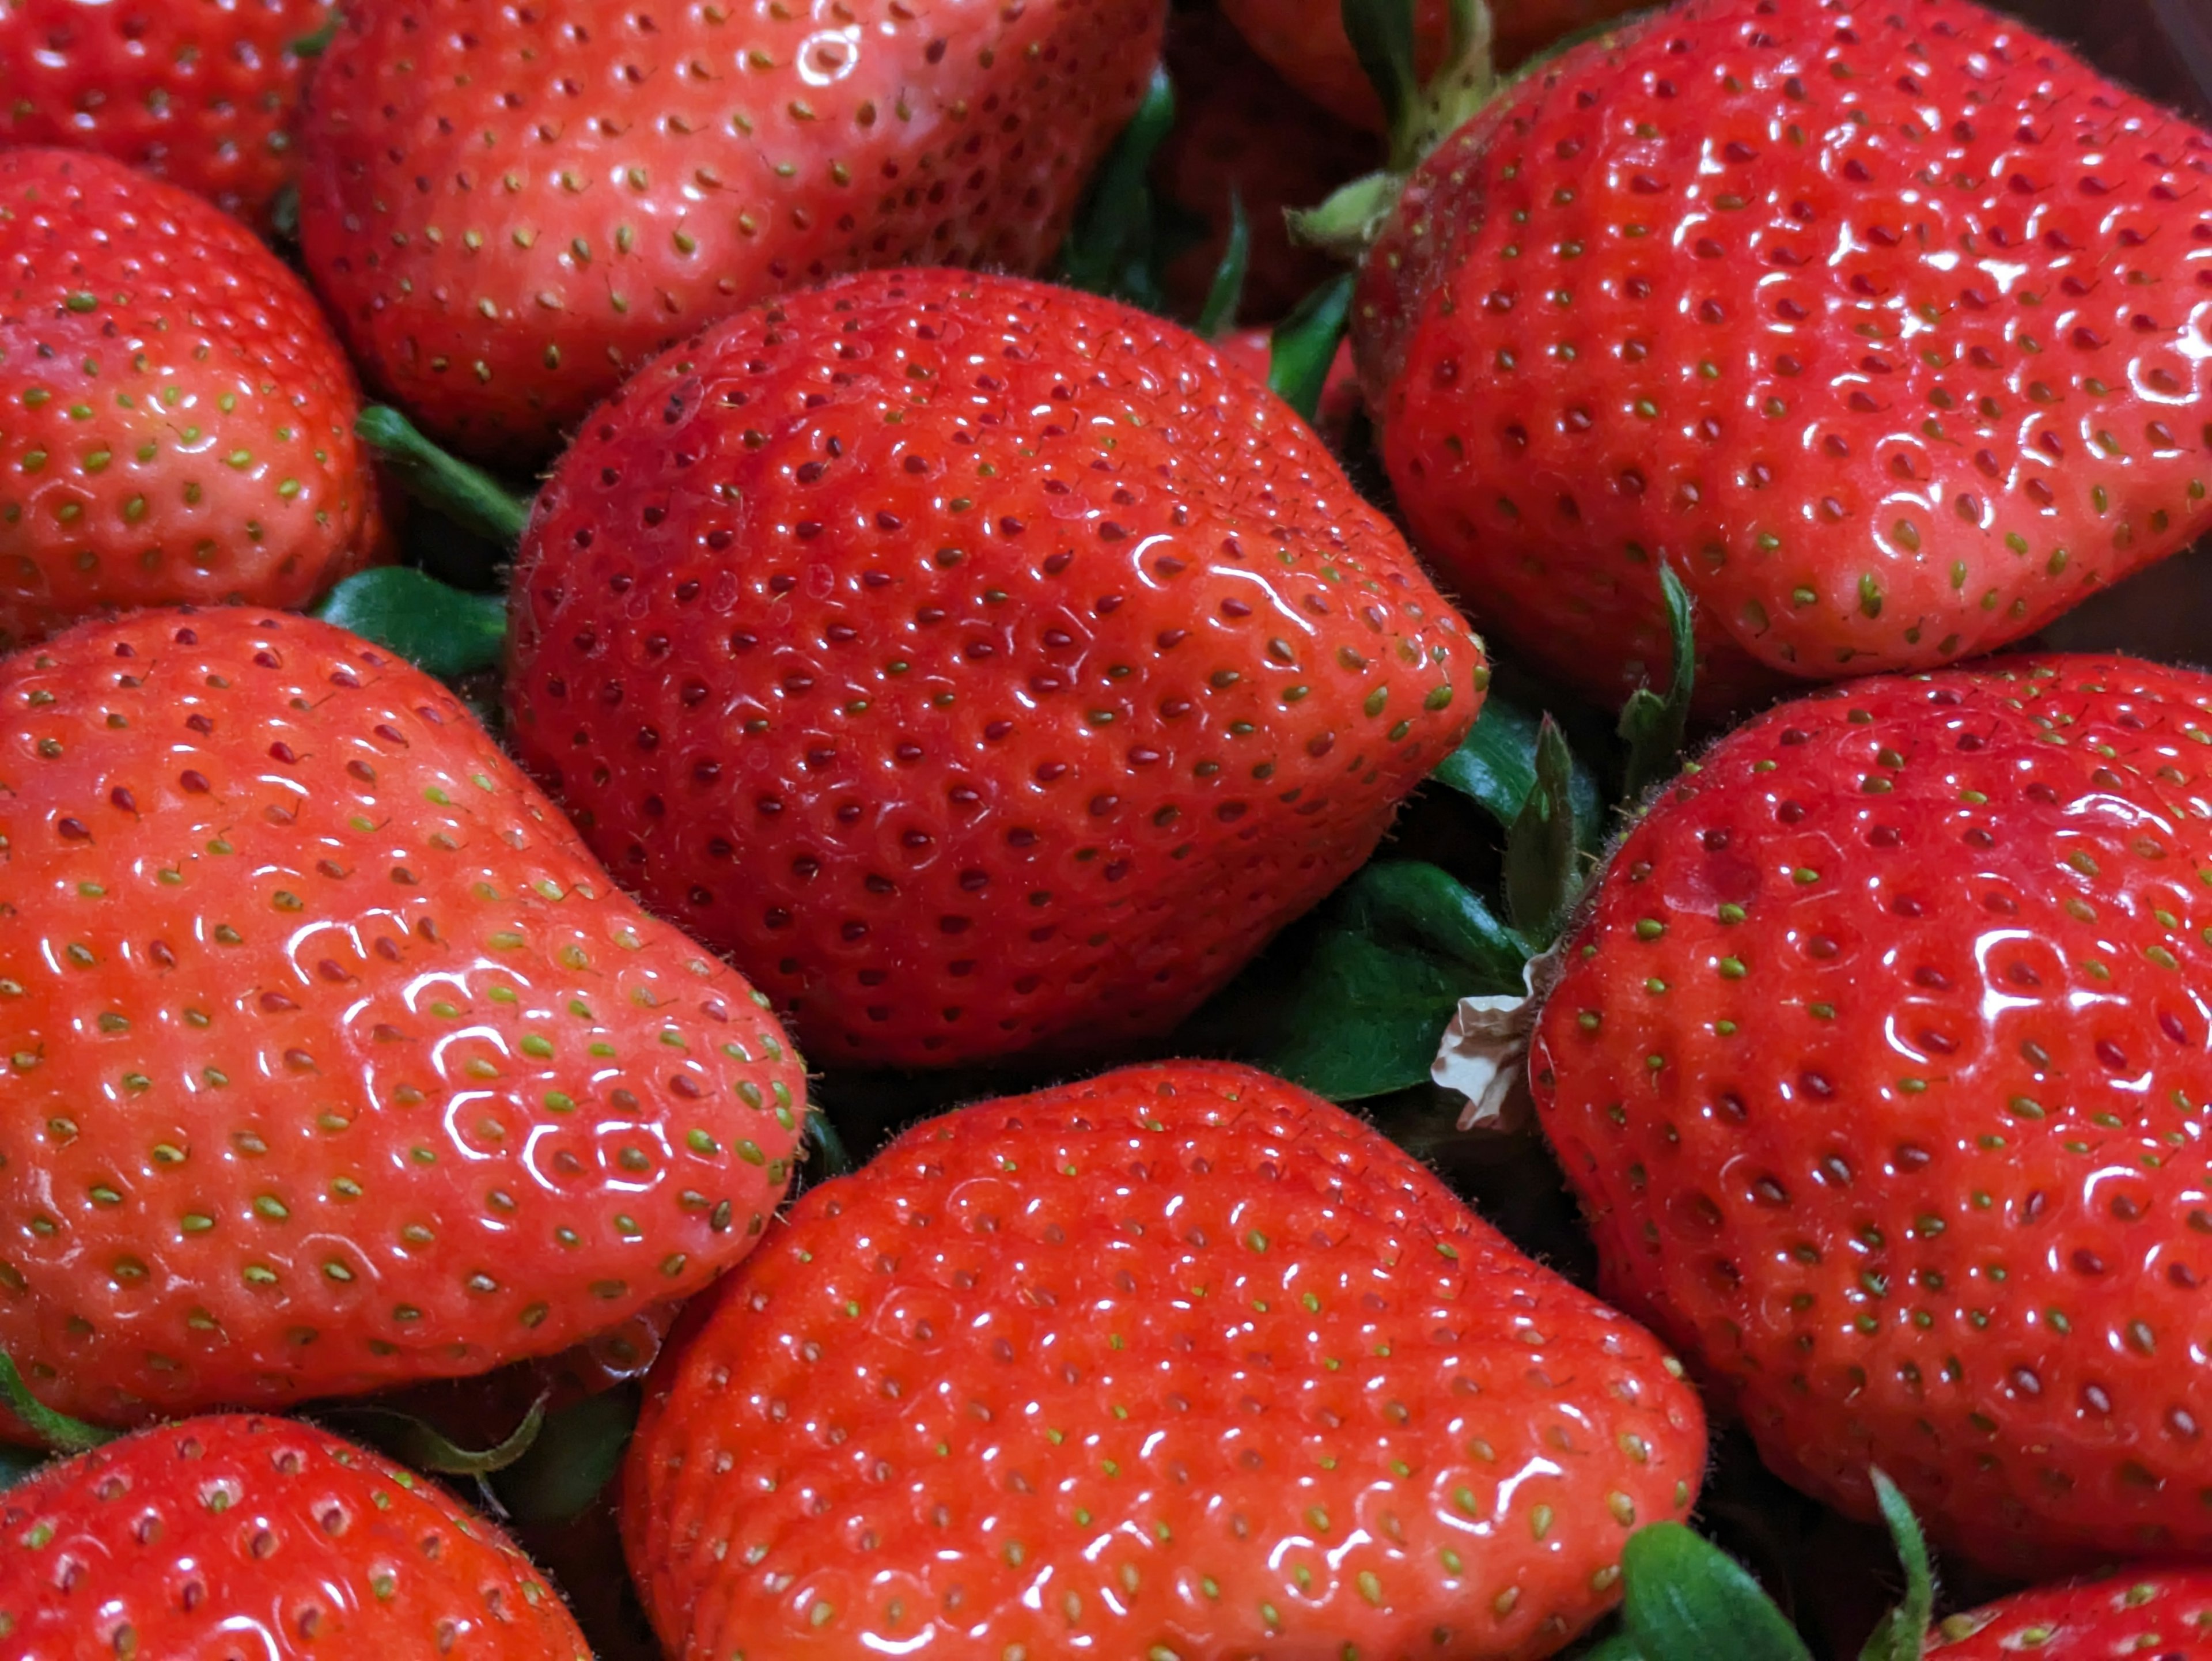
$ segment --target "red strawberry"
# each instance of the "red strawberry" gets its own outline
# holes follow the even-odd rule
[[[1228,240],[1232,193],[1242,201],[1249,229],[1249,258],[1239,313],[1269,323],[1287,314],[1310,291],[1336,275],[1336,264],[1327,253],[1292,245],[1285,219],[1285,210],[1311,208],[1339,186],[1381,165],[1383,148],[1374,136],[1340,122],[1292,90],[1257,56],[1219,11],[1209,9],[1179,13],[1169,29],[1165,58],[1179,99],[1176,119],[1152,166],[1152,180],[1163,198],[1208,224],[1208,234],[1169,265],[1165,283],[1170,299],[1194,317],[1204,304]]]
[[[0,1494],[0,1638],[9,1658],[192,1656],[452,1658],[453,1661],[588,1661],[590,1648],[561,1599],[505,1536],[431,1483],[306,1423],[270,1417],[209,1416],[154,1428],[48,1468]]]
[[[782,1190],[802,1110],[800,1066],[746,983],[615,892],[563,821],[437,683],[326,624],[232,611],[148,613],[80,629],[0,664],[0,1055],[13,1058],[0,1135],[0,1342],[49,1404],[108,1423],[227,1402],[273,1403],[483,1370],[506,1360],[550,1353],[704,1284],[743,1254]]]
[[[1777,672],[1808,678],[1936,664],[2020,638],[2101,586],[2184,546],[2212,522],[2212,350],[2202,319],[2212,287],[2212,137],[2128,94],[2022,27],[1962,0],[1695,0],[1567,55],[1462,126],[1418,172],[1365,263],[1354,334],[1387,467],[1417,544],[1514,646],[1591,694],[1612,698],[1666,657],[1657,566],[1671,562],[1699,600],[1709,709]]]
[[[2118,1572],[2098,1579],[2037,1588],[1937,1623],[1929,1652],[1948,1661],[2013,1661],[2024,1653],[2037,1661],[2115,1661],[2138,1657],[2143,1661],[2212,1661],[2212,1571],[2190,1567],[2142,1567]]]
[[[968,1109],[914,1129],[860,1173],[810,1191],[656,1372],[625,1473],[624,1537],[645,1599],[671,1657],[949,1652],[998,1658],[1451,1655],[1488,1661],[1551,1654],[1615,1600],[1620,1549],[1634,1526],[1686,1512],[1704,1465],[1704,1425],[1695,1398],[1650,1336],[1515,1250],[1419,1165],[1351,1116],[1293,1086],[1240,1066],[1172,1062]]]
[[[1360,389],[1347,342],[1338,346],[1328,368],[1315,421],[1316,430],[1336,449],[1343,441],[1352,418],[1361,408]],[[1222,360],[1265,383],[1268,377],[1273,354],[1273,332],[1261,328],[1234,329],[1212,344]]]
[[[95,151],[161,176],[244,217],[258,222],[293,172],[289,128],[320,36],[336,17],[336,0],[228,0],[219,4],[151,0],[87,4],[86,0],[7,0],[0,5],[0,145],[55,145]]]
[[[1299,91],[1339,119],[1378,134],[1385,129],[1382,108],[1345,33],[1341,19],[1342,0],[1221,0],[1221,8],[1259,55]],[[1509,68],[1562,37],[1635,8],[1636,0],[1495,0],[1491,8],[1496,60]],[[1449,0],[1415,0],[1416,63],[1422,76],[1431,74],[1443,64],[1448,47]]]
[[[1479,645],[1288,406],[1182,330],[1113,301],[1006,277],[928,271],[866,274],[745,313],[647,368],[599,412],[542,491],[515,569],[508,689],[512,739],[605,861],[659,911],[736,960],[790,1010],[806,1047],[839,1062],[947,1065],[1036,1047],[1093,1051],[1170,1028],[1370,855],[1402,798],[1456,745],[1474,718],[1486,673]]]
[[[1865,1516],[1870,1463],[1895,1478],[1938,1536],[1970,1560],[2002,1568],[2086,1562],[2113,1553],[2212,1551],[2212,1387],[2200,1362],[2212,1216],[2198,1136],[2211,1096],[2212,677],[2124,660],[2058,657],[1852,684],[1778,708],[1726,739],[1653,807],[1618,849],[1542,1014],[1529,1067],[1543,1125],[1586,1205],[1610,1293],[1681,1347],[1741,1413],[1771,1467],[1816,1495]]]
[[[203,201],[99,156],[60,150],[0,151],[0,648],[33,638],[101,608],[240,599],[258,605],[300,607],[385,550],[376,482],[368,455],[351,431],[360,398],[350,368],[303,285],[241,226]]]
[[[632,0],[577,0],[556,7],[477,0],[392,0],[353,9],[315,86],[303,131],[302,247],[368,376],[440,437],[496,461],[536,461],[642,358],[769,294],[859,267],[922,262],[1039,270],[1056,252],[1091,171],[1137,107],[1158,56],[1165,0],[965,7],[946,0],[834,0],[826,9],[769,0],[642,8]]]

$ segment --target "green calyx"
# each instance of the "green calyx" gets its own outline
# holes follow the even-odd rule
[[[356,419],[355,431],[399,478],[411,496],[465,529],[510,551],[519,545],[532,505],[490,474],[447,453],[425,436],[400,411],[386,405],[370,405]]]
[[[0,1351],[0,1402],[46,1449],[59,1453],[76,1453],[88,1451],[114,1439],[119,1433],[88,1424],[47,1407],[34,1396],[14,1360],[5,1351]]]
[[[406,1467],[440,1475],[486,1476],[514,1465],[535,1445],[545,1427],[550,1391],[541,1393],[514,1430],[495,1445],[483,1449],[464,1448],[425,1420],[396,1409],[368,1404],[337,1408],[321,1415],[330,1423],[372,1442]]]

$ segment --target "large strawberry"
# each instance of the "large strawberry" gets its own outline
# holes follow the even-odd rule
[[[0,648],[104,608],[240,599],[260,605],[301,606],[384,550],[377,486],[368,453],[352,433],[360,395],[343,354],[301,283],[235,221],[196,197],[81,151],[0,150]]]
[[[226,1415],[161,1426],[47,1468],[0,1496],[0,1651],[10,1658],[109,1657],[387,1658],[389,1661],[588,1661],[591,1649],[557,1593],[503,1534],[428,1482],[306,1423],[276,1418]]]
[[[1545,1129],[1586,1204],[1610,1293],[1681,1346],[1741,1412],[1771,1467],[1817,1495],[1863,1511],[1869,1463],[1887,1468],[1948,1545],[1991,1566],[2060,1564],[2149,1549],[2212,1552],[2212,1383],[2199,1363],[2212,1217],[2198,1137],[2211,1090],[2212,677],[2128,660],[2057,657],[1851,684],[1778,708],[1725,739],[1657,802],[1618,849],[1541,1016],[1529,1068]]]
[[[859,267],[926,262],[1036,271],[1054,255],[1093,167],[1136,108],[1158,53],[1164,0],[963,5],[953,0],[838,0],[826,9],[769,0],[644,7],[626,0],[521,6],[489,0],[398,0],[352,9],[314,86],[303,132],[302,239],[307,261],[370,378],[443,439],[494,460],[534,461],[649,354],[769,294]]]
[[[0,145],[61,146],[97,151],[161,177],[257,222],[293,173],[290,127],[313,55],[336,16],[336,0],[235,0],[220,4],[177,0],[0,0]]]
[[[212,1403],[281,1403],[548,1354],[704,1284],[747,1250],[783,1189],[803,1108],[801,1066],[746,983],[617,894],[558,814],[435,681],[327,624],[235,610],[151,612],[80,629],[0,663],[0,1341],[44,1401],[78,1416],[118,1423]]]
[[[1371,854],[1401,799],[1455,747],[1474,718],[1486,674],[1480,647],[1305,426],[1281,401],[1180,329],[1112,301],[1011,278],[922,271],[868,273],[749,312],[650,365],[598,413],[541,493],[515,568],[508,690],[512,739],[615,873],[787,1005],[807,1047],[830,1062],[945,1065],[1040,1046],[1092,1051],[1170,1027]]]
[[[1939,1622],[1927,1652],[1947,1661],[2015,1661],[2025,1653],[2039,1661],[2119,1661],[2130,1656],[2148,1661],[2212,1661],[2212,1571],[2188,1566],[2153,1566],[2115,1572],[2097,1579],[2036,1588]]]
[[[1419,1165],[1363,1123],[1306,1092],[1241,1066],[1170,1062],[968,1109],[912,1129],[860,1174],[811,1191],[657,1371],[624,1477],[629,1558],[669,1654],[685,1657],[949,1652],[981,1656],[1448,1655],[1492,1661],[1552,1653],[1615,1600],[1621,1548],[1635,1527],[1686,1512],[1703,1469],[1704,1425],[1695,1398],[1650,1336],[1516,1251]]]
[[[1578,686],[1610,698],[1664,655],[1656,569],[1671,562],[1700,600],[1709,708],[1773,673],[1812,678],[1936,664],[2018,639],[2100,587],[2185,545],[2212,522],[2212,363],[2201,319],[2212,292],[2212,137],[2133,96],[2022,27],[1963,0],[1693,0],[1565,56],[1470,119],[1418,170],[1364,264],[1354,334],[1387,467],[1417,544],[1500,637]]]

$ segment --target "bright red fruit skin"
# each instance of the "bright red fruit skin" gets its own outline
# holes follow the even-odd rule
[[[1929,1652],[1949,1661],[2010,1661],[2024,1653],[2045,1661],[2212,1661],[2212,1571],[2193,1567],[2141,1565],[2094,1579],[2035,1588],[1939,1623],[1930,1636]]]
[[[223,1403],[274,1404],[486,1368],[556,1351],[702,1286],[745,1251],[782,1191],[803,1107],[801,1065],[744,981],[617,892],[556,812],[437,682],[327,624],[234,610],[149,612],[77,630],[0,663],[1,1041],[8,1110],[0,1118],[0,1342],[50,1405],[111,1424]]]
[[[1777,674],[1813,678],[1936,665],[2020,639],[2099,587],[2185,545],[2212,522],[2212,354],[2203,323],[2212,275],[2212,137],[2128,94],[2018,24],[1960,0],[1845,7],[1832,0],[1697,0],[1566,54],[1467,124],[1419,170],[1362,270],[1354,338],[1396,497],[1419,545],[1488,629],[1593,697],[1613,699],[1667,657],[1656,569],[1670,563],[1700,601],[1701,703],[1723,711]]]
[[[97,152],[161,177],[257,224],[294,172],[289,128],[313,61],[295,49],[325,28],[336,13],[335,0],[10,0],[0,8],[0,146],[57,146]]]
[[[649,366],[596,415],[540,494],[512,583],[509,739],[615,873],[780,1001],[808,1052],[828,1064],[951,1065],[1037,1048],[1093,1054],[1169,1028],[1370,855],[1402,797],[1460,742],[1487,678],[1480,645],[1288,406],[1180,329],[1114,302],[1016,279],[923,271],[868,273],[743,314]]]
[[[1542,1014],[1529,1067],[1544,1128],[1586,1205],[1608,1294],[1668,1336],[1742,1416],[1771,1468],[1824,1500],[1870,1515],[1868,1465],[1884,1468],[1948,1547],[2000,1570],[2051,1570],[2149,1551],[2212,1551],[2212,1388],[2200,1364],[2212,1218],[2199,1140],[2212,1086],[2207,1014],[2212,916],[2212,677],[2121,659],[2056,657],[1856,684],[1780,707],[1726,739],[1654,806],[1618,849]]]
[[[1638,1524],[1686,1515],[1703,1470],[1704,1424],[1695,1397],[1650,1335],[1516,1250],[1419,1165],[1354,1117],[1297,1088],[1241,1066],[1170,1062],[970,1108],[913,1129],[858,1175],[810,1191],[657,1368],[624,1475],[623,1527],[631,1564],[670,1656],[858,1657],[886,1650],[1027,1657],[1304,1655],[1533,1657],[1552,1653],[1615,1600],[1620,1548]]]
[[[467,1512],[438,1486],[304,1422],[271,1417],[221,1415],[163,1425],[44,1469],[0,1494],[0,1649],[12,1661],[57,1661],[70,1657],[252,1657],[392,1661],[588,1661],[591,1648],[556,1591],[497,1528]]]
[[[353,9],[315,83],[302,128],[301,243],[307,264],[368,379],[449,444],[494,462],[536,463],[646,357],[773,293],[859,268],[917,263],[1041,271],[1057,252],[1093,168],[1136,109],[1158,57],[1165,0],[1024,4],[994,0],[842,0],[826,12],[774,0],[573,0],[557,7],[475,0],[396,0]]]
[[[343,351],[302,283],[239,222],[198,198],[97,155],[63,149],[0,150],[0,648],[29,641],[100,609],[240,599],[258,605],[300,607],[386,551],[376,478],[353,429],[361,396]]]

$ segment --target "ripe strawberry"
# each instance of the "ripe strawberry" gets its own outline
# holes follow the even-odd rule
[[[2062,656],[1852,684],[1780,707],[1726,739],[1651,809],[1617,851],[1539,1022],[1529,1067],[1543,1125],[1587,1207],[1609,1293],[1680,1345],[1741,1414],[1772,1469],[1818,1496],[1866,1515],[1869,1463],[1894,1477],[1938,1536],[1971,1560],[2006,1569],[2083,1563],[2112,1553],[2212,1551],[2212,1390],[2197,1360],[2212,1220],[2197,1141],[2212,1086],[2205,991],[2212,983],[2212,677],[2124,660]]]
[[[1249,257],[1239,314],[1268,323],[1281,318],[1339,269],[1328,254],[1292,245],[1285,218],[1285,210],[1310,208],[1341,185],[1382,165],[1383,147],[1374,136],[1338,120],[1292,90],[1255,54],[1219,11],[1210,9],[1179,13],[1170,25],[1164,57],[1179,99],[1176,119],[1152,165],[1152,178],[1162,198],[1207,225],[1207,234],[1170,262],[1165,274],[1168,296],[1192,317],[1203,307],[1228,240],[1233,195],[1241,200],[1249,229]]]
[[[1170,1062],[963,1110],[912,1129],[860,1173],[810,1191],[656,1371],[625,1474],[624,1531],[632,1567],[669,1655],[906,1653],[922,1647],[993,1657],[1310,1655],[1531,1657],[1551,1654],[1615,1600],[1621,1547],[1638,1524],[1686,1512],[1704,1466],[1704,1424],[1694,1396],[1650,1336],[1511,1247],[1421,1166],[1358,1121],[1305,1092],[1241,1066]]]
[[[599,413],[541,492],[515,570],[507,691],[512,740],[608,864],[661,913],[736,960],[788,1009],[807,1048],[840,1062],[942,1066],[1040,1046],[1089,1052],[1170,1028],[1370,855],[1401,799],[1465,734],[1487,678],[1479,645],[1288,406],[1180,329],[1113,301],[1012,278],[923,271],[868,273],[747,313],[649,366]]]
[[[164,1425],[49,1467],[0,1495],[0,1629],[9,1657],[443,1656],[459,1661],[587,1661],[591,1650],[561,1599],[505,1536],[435,1486],[306,1423],[271,1417],[221,1415]]]
[[[1055,253],[1091,170],[1137,107],[1158,54],[1165,0],[962,7],[946,0],[830,0],[825,9],[776,3],[641,5],[632,0],[504,4],[488,0],[397,0],[353,9],[314,87],[303,130],[302,246],[309,266],[369,377],[440,437],[495,461],[535,462],[647,356],[769,294],[859,267],[922,262],[1038,270]]]
[[[1221,0],[1221,8],[1255,52],[1296,89],[1342,121],[1378,134],[1385,130],[1382,109],[1354,52],[1341,21],[1342,0]],[[1635,8],[1635,0],[1494,0],[1491,6],[1495,58],[1502,67],[1511,67],[1562,37]],[[1449,33],[1449,0],[1415,0],[1416,65],[1423,76],[1434,73],[1445,59]]]
[[[360,399],[350,368],[303,285],[240,224],[199,199],[95,155],[31,149],[0,152],[0,649],[104,608],[238,599],[264,606],[301,606],[385,550],[375,475],[352,429]]]
[[[1808,678],[1936,664],[2019,639],[2095,589],[2187,544],[2212,521],[2212,360],[2198,319],[2212,285],[2212,137],[2134,97],[2028,31],[1963,0],[1846,6],[1841,0],[1694,0],[1565,56],[1466,124],[1419,169],[1364,266],[1354,337],[1388,470],[1417,545],[1518,649],[1592,694],[1613,697],[1666,655],[1656,569],[1671,562],[1699,600],[1710,709],[1775,672]]]
[[[1348,343],[1338,345],[1328,370],[1314,423],[1316,431],[1336,451],[1345,441],[1351,420],[1361,407],[1360,390]],[[1268,377],[1273,346],[1272,332],[1262,328],[1243,328],[1231,331],[1212,344],[1222,360],[1265,383]]]
[[[2179,1566],[2133,1567],[2100,1579],[2032,1589],[1977,1610],[1952,1616],[1937,1624],[1928,1652],[1947,1661],[2011,1661],[2026,1652],[2039,1661],[2114,1661],[2131,1657],[2150,1661],[2212,1661],[2212,1570]]]
[[[95,151],[166,179],[240,216],[258,222],[293,173],[289,129],[321,33],[335,17],[336,0],[245,0],[245,3],[177,3],[175,0],[121,0],[121,3],[85,3],[85,0],[0,0],[0,145],[59,146]]]
[[[783,1188],[800,1110],[800,1066],[746,983],[616,893],[558,815],[437,683],[327,624],[234,611],[145,613],[79,629],[0,664],[0,1056],[10,1056],[9,1111],[0,1118],[0,1342],[50,1405],[107,1423],[220,1403],[273,1403],[482,1371],[507,1360],[551,1353],[702,1285],[744,1253]]]

